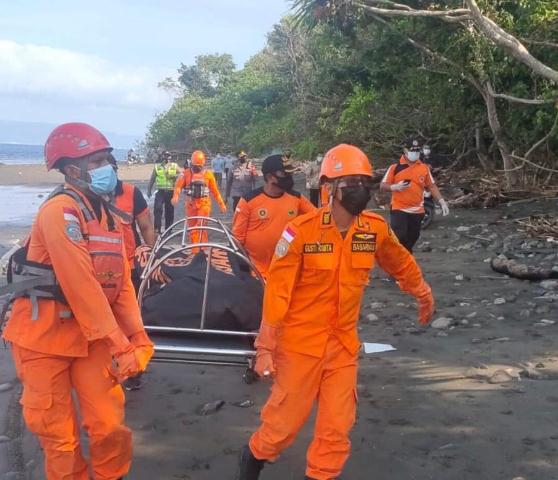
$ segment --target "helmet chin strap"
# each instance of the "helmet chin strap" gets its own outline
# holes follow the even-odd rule
[[[83,177],[78,179],[65,175],[65,181],[69,184],[77,188],[81,191],[87,196],[94,199],[98,199],[106,209],[113,213],[127,223],[131,223],[133,220],[132,216],[116,207],[114,204],[107,200],[102,196],[97,194],[90,189],[90,184],[83,179],[84,175],[83,174],[84,170],[80,168],[81,172],[80,177]]]

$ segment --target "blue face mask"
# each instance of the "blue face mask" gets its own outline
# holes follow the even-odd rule
[[[91,191],[99,195],[107,195],[111,193],[115,190],[117,183],[117,176],[112,164],[107,164],[107,165],[88,171],[91,178],[91,182],[89,186]]]

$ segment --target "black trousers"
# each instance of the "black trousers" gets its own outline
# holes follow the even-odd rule
[[[418,214],[410,213],[398,210],[392,210],[390,213],[390,223],[393,231],[403,246],[411,253],[414,246],[420,236],[421,224],[424,214],[422,213]]]
[[[320,190],[311,188],[310,190],[309,188],[309,194],[311,203],[317,208],[321,207],[320,206],[319,204],[320,200]]]
[[[165,229],[167,229],[174,223],[174,207],[171,202],[173,195],[173,190],[158,190],[155,195],[154,208],[154,227],[157,232],[161,232],[163,209],[164,207],[165,223]]]

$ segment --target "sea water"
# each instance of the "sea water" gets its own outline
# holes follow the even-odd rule
[[[55,188],[54,186],[40,187],[16,186],[0,186],[0,224],[25,225],[29,225],[37,212],[39,207],[49,194]]]
[[[12,164],[39,164],[44,162],[44,148],[42,145],[8,144],[4,143],[0,143],[0,162],[7,165]],[[122,161],[126,160],[127,154],[127,150],[125,149],[117,148],[113,150],[113,154],[118,161]]]

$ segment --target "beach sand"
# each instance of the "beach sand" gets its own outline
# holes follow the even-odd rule
[[[48,172],[44,164],[36,165],[0,165],[0,186],[16,185],[33,186],[57,185],[63,182],[63,178],[62,174],[55,170]],[[129,165],[123,164],[119,164],[119,178],[124,181],[135,183],[136,182],[148,181],[153,170],[153,164]]]
[[[437,318],[448,318],[449,327],[440,329],[416,327],[416,304],[380,271],[376,271],[365,294],[359,330],[362,341],[394,344],[398,351],[373,355],[361,355],[358,385],[359,402],[357,423],[352,433],[352,452],[343,479],[354,480],[554,480],[558,479],[558,425],[555,418],[558,401],[558,321],[558,302],[545,298],[541,284],[511,279],[492,272],[486,260],[500,251],[503,240],[519,233],[510,219],[557,208],[554,201],[485,210],[454,210],[449,218],[437,218],[419,241],[416,255],[437,298]],[[244,385],[241,368],[162,364],[151,365],[144,388],[127,394],[126,418],[134,433],[134,462],[129,478],[134,480],[173,479],[208,480],[233,479],[238,451],[258,424],[258,414],[267,397],[269,386],[262,382]],[[305,452],[313,432],[310,421],[294,444],[274,465],[266,465],[261,480],[295,480],[304,478]],[[6,455],[0,454],[0,462],[12,462],[14,471],[27,471],[29,480],[43,479],[40,472],[41,456],[31,438],[20,428],[8,442],[0,443],[0,449],[10,447]],[[151,171],[147,166],[124,168],[120,172],[137,181],[146,181]],[[201,404],[223,399],[228,403],[213,415],[200,416],[196,413]],[[0,357],[0,381],[14,381],[7,354]],[[11,396],[9,412],[19,412],[16,389],[0,394],[0,401]],[[43,172],[38,178],[24,168],[20,177],[28,179],[27,187],[47,175]],[[234,403],[252,399],[254,406],[239,409]],[[6,434],[7,418],[0,426],[0,435]],[[1,231],[13,233],[13,227],[2,227]],[[519,373],[529,363],[529,373]]]

